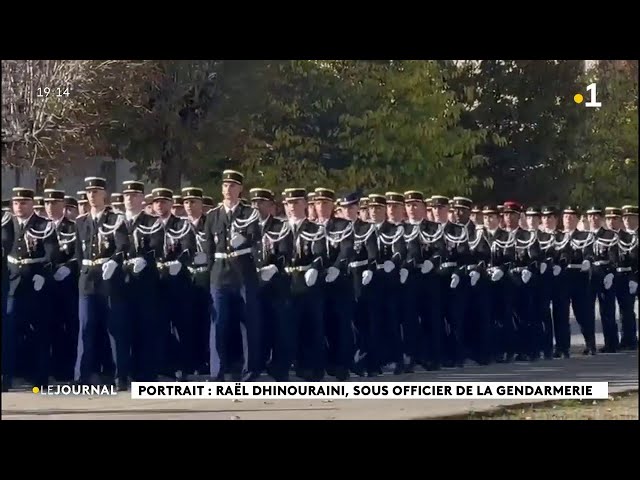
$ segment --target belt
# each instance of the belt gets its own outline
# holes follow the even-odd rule
[[[303,272],[308,270],[312,268],[312,265],[310,264],[311,265],[292,267],[285,267],[285,272],[289,273],[298,272]]]
[[[47,260],[43,257],[30,259],[29,258],[23,259],[16,259],[15,257],[11,256],[7,256],[7,261],[10,263],[18,265],[36,264],[41,263],[43,263]]]
[[[179,261],[175,260],[174,261],[158,262],[156,264],[157,268],[160,269],[164,269],[168,268],[172,265],[180,263]]]
[[[224,259],[237,257],[239,256],[248,254],[252,252],[252,248],[246,248],[244,249],[243,249],[228,253],[217,253],[217,251],[214,255],[215,258]]]
[[[363,266],[367,266],[369,262],[368,260],[360,260],[362,261],[357,261],[351,262],[347,265],[351,268],[355,268]]]
[[[378,264],[377,263],[376,268],[379,270],[384,268],[384,264]]]
[[[570,269],[582,269],[582,264],[570,264],[565,268]]]
[[[490,273],[494,273],[496,271],[500,270],[500,267],[496,266],[491,266],[493,267],[490,267],[486,270]]]
[[[87,266],[94,266],[101,265],[109,261],[111,259],[104,257],[106,258],[101,258],[93,260],[83,259],[82,261],[82,265]]]
[[[598,260],[593,262],[593,265],[597,266],[606,265],[607,265],[611,262],[608,260]]]
[[[516,268],[512,268],[511,271],[514,272],[520,273],[521,272],[528,269],[528,267],[514,267]]]
[[[208,267],[206,266],[201,266],[199,267],[188,267],[189,271],[194,274],[197,273],[203,273],[208,271]]]
[[[617,269],[616,267],[616,272],[622,273],[623,272],[630,272],[632,271],[632,267],[618,267]]]
[[[478,267],[476,266],[478,265],[468,265],[467,264],[466,269],[470,271]]]
[[[440,268],[457,267],[457,262],[445,262],[440,265]]]

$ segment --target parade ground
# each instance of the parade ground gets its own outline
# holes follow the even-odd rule
[[[90,419],[110,420],[114,419],[211,420],[335,420],[393,419],[398,420],[446,418],[491,411],[504,406],[526,403],[520,400],[325,400],[132,400],[129,391],[113,397],[54,397],[35,395],[27,390],[2,393],[2,420],[49,419],[85,420]],[[396,376],[388,372],[376,381],[447,382],[526,382],[531,381],[544,382],[565,381],[588,382],[609,382],[610,394],[638,390],[638,351],[586,356],[580,354],[582,343],[580,335],[574,331],[572,342],[574,346],[572,358],[568,359],[479,366],[470,363],[462,369],[445,369],[435,372],[427,372],[420,370],[415,373]],[[355,377],[349,381],[367,381],[368,379]],[[598,343],[602,345],[602,335],[598,334]]]

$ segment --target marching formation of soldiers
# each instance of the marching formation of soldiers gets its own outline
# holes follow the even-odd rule
[[[352,374],[375,377],[387,369],[396,374],[414,371],[417,365],[427,370],[463,366],[469,359],[479,364],[559,358],[570,356],[569,306],[584,336],[584,355],[596,355],[596,302],[599,310],[605,342],[602,353],[638,348],[635,305],[638,293],[638,206],[579,209],[524,208],[516,201],[477,209],[469,198],[434,195],[428,199],[420,191],[337,197],[332,189],[285,188],[281,204],[270,189],[252,188],[249,201],[242,198],[244,175],[227,169],[222,178],[222,202],[217,205],[197,187],[183,188],[180,196],[165,188],[155,188],[146,196],[143,182],[128,181],[108,201],[105,178],[85,178],[85,190],[72,197],[51,188],[36,198],[32,189],[14,188],[12,200],[2,204],[3,392],[8,390],[18,375],[42,386],[52,381],[73,381],[83,384],[100,383],[110,376],[120,390],[127,390],[130,380],[153,381],[166,376],[180,381],[195,373],[219,382],[235,378],[253,382],[266,372],[277,381],[288,381],[290,376],[318,382],[328,375],[344,381]],[[589,229],[576,228],[582,213],[587,215]],[[620,313],[620,330],[616,316],[616,302]]]

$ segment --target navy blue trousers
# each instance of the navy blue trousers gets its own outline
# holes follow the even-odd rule
[[[228,372],[232,360],[233,348],[230,342],[233,332],[242,318],[246,331],[246,341],[245,370],[257,373],[261,372],[263,368],[263,353],[261,337],[261,329],[262,325],[258,297],[257,283],[248,283],[241,289],[226,287],[218,288],[211,286],[212,311],[209,341],[210,355],[210,376],[215,377]],[[243,311],[241,315],[234,315],[234,306],[238,304],[239,299],[242,299]]]
[[[347,370],[352,368],[354,351],[354,332],[353,328],[354,310],[354,302],[350,279],[340,276],[335,282],[323,285],[324,293],[324,311],[325,333],[327,341],[327,363],[332,367],[339,367]]]
[[[115,377],[124,380],[129,376],[130,361],[131,331],[126,310],[122,299],[97,294],[80,296],[78,313],[79,319],[79,330],[76,362],[75,367],[75,380],[88,383],[90,377],[95,371],[96,359],[103,347],[104,339],[101,334],[106,328],[111,349],[111,353],[116,368]]]
[[[71,381],[74,377],[74,370],[78,337],[78,282],[75,275],[71,274],[61,281],[52,280],[51,291],[53,306],[51,313],[51,373],[58,381]]]
[[[49,293],[46,285],[40,292],[33,291],[30,285],[20,285],[15,294],[7,297],[6,314],[2,320],[2,355],[3,363],[2,368],[6,383],[10,383],[16,375],[19,366],[17,363],[21,332],[28,330],[30,334],[29,350],[26,352],[27,358],[33,365],[33,381],[38,385],[48,384],[48,380],[50,364],[50,324],[51,320],[49,304]]]

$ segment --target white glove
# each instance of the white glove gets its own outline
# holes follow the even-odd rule
[[[591,265],[590,261],[588,260],[584,260],[582,263],[581,271],[584,272],[588,271],[590,269]]]
[[[197,252],[194,258],[194,265],[203,265],[207,263],[207,257],[206,253],[202,252]]]
[[[603,282],[603,283],[605,290],[609,290],[613,284],[614,277],[613,273],[609,273],[604,277]]]
[[[450,288],[455,289],[458,285],[460,281],[460,276],[459,278],[458,274],[453,273],[451,279]]]
[[[332,266],[327,269],[327,274],[325,279],[327,283],[331,283],[335,281],[339,275],[340,274],[340,270],[333,266]]]
[[[562,269],[561,268],[559,265],[554,265],[552,270],[553,274],[553,276],[558,276],[561,272]]]
[[[266,282],[270,281],[273,276],[278,272],[278,268],[274,265],[267,265],[269,266],[262,267],[260,271],[260,275],[262,280]]]
[[[169,274],[172,276],[176,276],[181,270],[183,265],[179,261],[175,261],[169,264]]]
[[[65,266],[60,266],[54,274],[53,276],[56,281],[61,281],[65,279],[71,272],[69,268]]]
[[[364,286],[368,285],[371,281],[373,277],[373,272],[369,270],[364,270],[362,274],[362,285]]]
[[[247,241],[246,240],[246,239],[243,235],[239,234],[234,234],[231,239],[231,245],[233,248],[237,248]]]
[[[547,268],[547,264],[546,262],[542,262],[540,265],[540,274],[544,274],[546,272]]]
[[[421,273],[426,274],[430,272],[434,267],[434,264],[429,260],[425,260],[422,265],[421,268]]]
[[[523,283],[526,284],[528,283],[532,276],[532,272],[530,270],[526,269],[521,272],[521,278]]]
[[[116,269],[118,264],[113,260],[108,261],[102,265],[102,276],[103,280],[109,280],[112,276]]]
[[[503,277],[504,273],[502,270],[498,269],[492,273],[491,279],[493,282],[497,282],[498,281]]]
[[[307,271],[304,276],[305,280],[307,286],[311,287],[315,284],[318,276],[318,270],[317,270],[313,268]]]
[[[386,273],[389,273],[394,270],[395,266],[395,264],[390,260],[384,261],[383,268]]]
[[[630,282],[629,280],[629,291],[631,295],[635,295],[637,291],[638,285],[639,284],[635,281],[631,280]]]
[[[37,274],[33,276],[33,281],[34,289],[35,291],[39,291],[41,290],[43,286],[45,281],[44,277],[42,277],[42,276]]]
[[[481,276],[481,274],[480,273],[476,271],[472,271],[469,275],[470,279],[470,283],[472,287],[476,285],[479,280]]]
[[[407,269],[406,268],[402,268],[401,270],[400,268],[400,283],[403,284],[405,283],[408,277],[409,273]]]
[[[147,263],[145,259],[141,257],[138,257],[134,259],[133,268],[133,272],[137,274],[141,272],[147,265]]]

